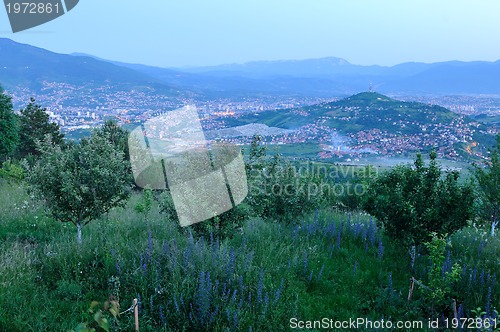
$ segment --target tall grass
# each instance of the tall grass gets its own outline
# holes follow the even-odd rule
[[[165,218],[155,204],[146,217],[133,209],[141,195],[134,195],[126,208],[115,210],[83,228],[83,245],[77,245],[75,226],[56,221],[46,216],[41,206],[30,199],[18,185],[0,182],[0,331],[66,331],[89,319],[88,306],[93,301],[105,301],[111,295],[120,302],[122,311],[128,308],[134,298],[140,299],[140,323],[142,331],[288,331],[290,319],[312,320],[326,317],[338,320],[361,317],[394,320],[427,319],[450,314],[447,310],[437,313],[427,312],[422,289],[417,288],[410,304],[407,298],[410,277],[414,276],[425,284],[430,262],[425,255],[419,256],[413,269],[406,250],[384,236],[370,216],[360,213],[347,214],[329,210],[318,211],[291,225],[258,219],[248,220],[233,237],[222,239],[210,234],[201,237]],[[469,227],[451,237],[445,269],[456,261],[463,267],[463,277],[453,290],[464,317],[471,317],[471,309],[481,306],[493,312],[493,307],[498,307],[499,293],[495,275],[499,273],[499,240],[482,235],[483,230]],[[112,326],[113,331],[133,331],[133,317],[126,312]]]

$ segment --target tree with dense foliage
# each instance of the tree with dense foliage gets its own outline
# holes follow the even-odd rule
[[[20,110],[20,115],[19,119],[20,123],[20,130],[19,132],[20,140],[18,148],[18,153],[20,157],[25,157],[29,155],[39,155],[40,151],[37,148],[37,141],[41,141],[45,140],[47,135],[50,135],[52,144],[61,145],[64,143],[64,136],[61,132],[58,124],[50,121],[49,115],[46,109],[35,103],[35,99],[30,97],[30,101],[26,107],[26,108]]]
[[[329,184],[324,181],[324,177],[314,172],[301,172],[302,164],[294,163],[278,154],[271,157],[267,157],[267,151],[262,135],[254,135],[250,146],[248,158],[246,165],[249,191],[246,201],[256,216],[277,220],[287,223],[297,221],[299,217],[319,207],[326,202],[329,195]]]
[[[130,193],[128,168],[123,158],[123,152],[118,150],[110,141],[108,137],[99,135],[92,135],[89,139],[84,139],[78,144],[73,144],[63,150],[59,146],[51,144],[50,138],[44,143],[39,146],[41,156],[34,166],[28,167],[27,178],[30,190],[38,197],[44,200],[53,217],[62,222],[71,222],[78,228],[78,243],[82,241],[82,227],[115,207],[124,205]]]
[[[0,87],[0,161],[4,159],[14,151],[18,143],[19,138],[18,129],[18,123],[16,114],[14,112],[11,97],[5,94],[1,86]]]
[[[491,219],[491,236],[495,236],[495,227],[499,224],[500,202],[500,134],[497,138],[497,145],[494,149],[490,150],[490,155],[491,159],[487,164],[486,169],[478,165],[474,165],[474,176],[477,181],[479,189],[480,205],[483,210]]]
[[[379,224],[389,236],[402,242],[405,246],[410,247],[430,241],[430,234],[434,232],[438,235],[451,234],[466,225],[467,221],[473,217],[474,191],[471,182],[460,184],[458,171],[447,171],[444,175],[436,159],[436,151],[431,151],[429,165],[425,166],[422,155],[418,154],[412,168],[410,165],[398,166],[380,176],[371,183],[364,206],[366,211],[377,218]]]
[[[128,142],[129,132],[118,125],[117,121],[111,120],[107,120],[102,127],[97,130],[96,135],[104,136],[108,138],[118,150],[123,151],[124,155],[124,159],[128,161],[130,159]]]

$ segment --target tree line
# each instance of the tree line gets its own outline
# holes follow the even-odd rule
[[[413,165],[401,165],[376,176],[370,167],[353,179],[354,183],[367,187],[362,195],[345,195],[338,197],[320,189],[313,195],[299,189],[311,183],[320,188],[325,179],[318,174],[310,174],[297,178],[293,164],[279,155],[268,156],[262,136],[255,135],[246,158],[246,167],[250,189],[257,186],[257,182],[272,191],[250,191],[246,200],[236,208],[192,227],[199,235],[215,232],[223,236],[229,236],[238,229],[247,218],[252,216],[284,222],[294,222],[302,215],[316,209],[342,205],[345,209],[361,209],[374,216],[385,233],[410,249],[430,241],[434,235],[449,235],[463,227],[474,218],[489,219],[492,237],[498,224],[500,206],[500,135],[497,139],[497,146],[490,151],[490,158],[481,164],[474,164],[471,169],[472,177],[461,181],[459,171],[446,171],[438,164],[436,152],[431,151],[427,165],[421,153],[417,155]],[[0,172],[16,174],[16,170],[22,173],[31,193],[45,203],[52,216],[59,221],[72,223],[77,227],[78,241],[82,242],[82,227],[111,209],[125,204],[134,186],[128,152],[128,132],[112,121],[108,121],[88,138],[83,138],[79,143],[65,141],[58,125],[50,121],[46,110],[31,99],[26,107],[16,114],[13,108],[11,98],[0,89],[0,159],[4,164]],[[175,208],[168,191],[153,193],[149,189],[143,193],[147,201],[153,196],[158,200],[161,210],[171,219],[176,220]],[[22,172],[6,160],[22,160]],[[285,194],[271,190],[278,187],[291,189]]]

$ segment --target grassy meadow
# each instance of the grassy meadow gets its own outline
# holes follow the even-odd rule
[[[288,224],[250,217],[232,237],[221,239],[210,234],[203,237],[181,228],[162,214],[156,203],[147,214],[138,213],[134,208],[142,195],[135,192],[126,208],[118,208],[83,228],[83,245],[77,245],[75,227],[71,224],[63,224],[48,217],[42,206],[27,195],[21,185],[0,179],[0,331],[72,331],[81,323],[95,324],[93,314],[88,311],[93,300],[102,304],[111,297],[120,303],[120,313],[129,308],[134,298],[139,298],[139,318],[141,331],[285,331],[291,329],[290,321],[293,317],[300,321],[320,320],[325,317],[336,320],[362,319],[404,321],[453,318],[452,298],[456,300],[458,314],[462,317],[474,317],[473,309],[480,307],[493,317],[500,301],[500,288],[495,281],[500,272],[500,237],[490,238],[486,228],[472,224],[449,238],[443,270],[449,269],[454,262],[460,264],[460,280],[454,283],[446,306],[437,308],[427,299],[424,289],[416,285],[411,302],[407,300],[411,276],[426,284],[430,263],[426,254],[417,256],[412,268],[410,256],[405,249],[383,235],[369,215],[361,213],[348,213],[326,208],[312,213]],[[133,313],[125,312],[116,320],[107,312],[103,312],[109,321],[110,331],[134,331]]]

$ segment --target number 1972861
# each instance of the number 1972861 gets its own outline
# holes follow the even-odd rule
[[[53,3],[39,3],[23,2],[21,3],[17,2],[12,3],[7,3],[6,6],[8,14],[14,13],[15,14],[50,14],[54,13],[58,14],[60,9],[59,3],[51,4]]]

